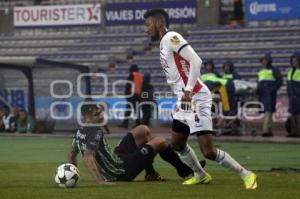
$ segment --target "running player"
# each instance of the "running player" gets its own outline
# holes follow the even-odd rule
[[[194,50],[182,36],[176,32],[168,30],[169,22],[169,17],[166,11],[162,9],[153,9],[147,11],[144,15],[146,26],[146,33],[151,37],[153,41],[160,41],[160,57],[161,65],[166,76],[167,82],[171,87],[174,93],[177,97],[177,108],[173,115],[173,129],[171,145],[179,154],[181,158],[188,166],[192,168],[194,172],[194,176],[182,184],[189,185],[203,183],[210,183],[212,179],[210,175],[201,167],[194,152],[188,144],[187,146],[187,140],[189,135],[196,135],[201,151],[206,158],[217,162],[224,167],[234,171],[240,175],[244,183],[246,189],[254,189],[257,187],[256,176],[253,172],[249,171],[243,167],[227,153],[220,149],[215,148],[212,138],[212,122],[211,115],[212,97],[208,88],[199,80],[202,61]]]
[[[146,170],[145,180],[162,180],[161,176],[152,167],[153,159],[158,152],[162,159],[166,161],[175,167],[179,176],[181,177],[185,177],[193,173],[193,172],[187,165],[183,163],[175,152],[171,148],[164,138],[152,137],[150,133],[150,129],[144,125],[140,125],[133,129],[122,139],[117,147],[112,151],[105,140],[103,131],[98,127],[81,127],[75,135],[68,157],[70,163],[77,165],[76,157],[79,152],[82,154],[84,162],[90,172],[98,184],[112,184],[108,181],[132,181],[141,171]],[[103,109],[92,104],[83,105],[81,111],[86,124],[99,124],[103,119]],[[205,165],[205,161],[201,163]]]

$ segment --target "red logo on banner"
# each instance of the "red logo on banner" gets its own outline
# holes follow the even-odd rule
[[[98,4],[94,4],[93,7],[89,8],[88,7],[89,19],[87,20],[91,21],[92,20],[96,20],[97,22],[98,18],[98,14],[100,11],[100,5]]]

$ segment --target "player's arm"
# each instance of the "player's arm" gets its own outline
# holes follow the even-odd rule
[[[181,99],[182,102],[181,107],[181,108],[185,110],[189,110],[191,106],[191,104],[190,103],[192,98],[191,93],[197,81],[200,76],[200,70],[202,62],[202,61],[195,51],[194,50],[190,45],[186,45],[181,49],[179,53],[181,57],[182,57],[190,63],[190,68],[189,72],[188,79],[186,86],[184,89],[184,94]]]
[[[100,173],[96,165],[95,155],[95,151],[93,150],[87,149],[84,153],[83,159],[85,164],[87,167],[89,171],[94,178],[96,182],[96,183],[106,185],[111,185],[114,183],[106,182],[100,174]]]
[[[183,87],[184,93],[184,94],[181,99],[182,103],[181,108],[186,110],[189,109],[191,100],[192,98],[191,93],[197,81],[200,76],[200,70],[202,62],[200,58],[194,50],[183,37],[179,34],[174,32],[169,34],[170,39],[166,39],[165,43],[166,47],[173,51],[177,53],[183,58],[187,61],[189,62],[190,68],[187,83],[185,87],[184,89]]]
[[[187,84],[185,88],[185,91],[192,91],[197,81],[200,76],[200,70],[202,62],[202,60],[201,59],[190,45],[186,45],[181,49],[179,53],[181,57],[182,57],[190,63],[190,70],[189,72]]]
[[[77,155],[79,152],[79,151],[77,147],[75,137],[72,142],[72,145],[69,151],[68,156],[68,162],[76,166],[77,166]]]
[[[68,162],[76,166],[77,166],[77,159],[78,149],[76,147],[72,146],[69,151],[68,156]]]

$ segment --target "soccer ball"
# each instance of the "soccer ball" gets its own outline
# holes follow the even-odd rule
[[[66,188],[71,188],[75,186],[80,177],[79,173],[80,173],[76,166],[72,164],[68,163],[60,165],[56,170],[55,179],[55,181],[59,187]]]

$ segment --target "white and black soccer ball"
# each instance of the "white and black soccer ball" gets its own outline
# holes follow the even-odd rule
[[[66,188],[71,188],[75,186],[78,181],[80,177],[80,173],[76,166],[72,164],[68,163],[60,165],[56,170],[55,179],[55,181],[59,187]]]

